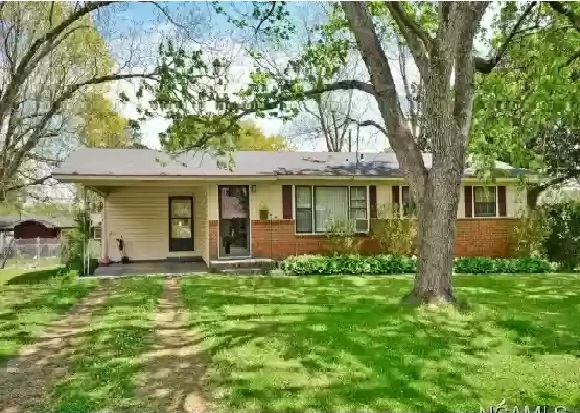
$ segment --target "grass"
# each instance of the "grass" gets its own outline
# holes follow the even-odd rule
[[[108,299],[101,311],[96,314],[91,323],[91,328],[70,361],[67,377],[55,386],[52,398],[53,404],[45,411],[58,412],[90,412],[107,410],[114,411],[139,411],[144,409],[135,398],[135,379],[140,367],[138,359],[151,345],[153,336],[152,321],[157,298],[162,294],[162,278],[123,278],[115,289],[115,294]]]
[[[580,277],[561,275],[517,276],[455,276],[456,292],[472,305],[471,312],[462,314],[452,309],[415,309],[399,305],[399,298],[410,289],[412,281],[409,277],[194,277],[183,279],[182,290],[185,303],[190,312],[190,327],[199,331],[207,366],[206,383],[214,398],[217,410],[225,411],[278,412],[392,411],[396,412],[479,411],[480,406],[488,409],[505,398],[507,406],[524,405],[580,405],[580,316]]]
[[[4,366],[8,359],[18,354],[22,346],[30,342],[47,324],[66,312],[76,302],[87,294],[96,284],[93,280],[73,280],[67,277],[60,277],[57,268],[37,271],[5,270],[0,271],[0,367]]]

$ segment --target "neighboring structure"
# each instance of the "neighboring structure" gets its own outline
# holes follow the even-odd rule
[[[410,203],[409,189],[403,178],[393,153],[349,153],[261,152],[249,151],[233,153],[233,170],[218,167],[222,162],[205,153],[184,154],[174,159],[155,150],[82,148],[73,153],[52,175],[62,182],[83,184],[103,195],[104,203],[102,214],[102,254],[116,261],[120,259],[116,240],[122,238],[130,260],[163,260],[175,257],[201,259],[207,263],[218,258],[249,257],[281,259],[289,255],[322,252],[327,248],[324,234],[329,218],[353,219],[364,241],[362,247],[364,252],[377,252],[379,247],[370,234],[378,210],[383,204],[406,211]],[[498,162],[496,167],[502,173],[493,186],[480,182],[469,168],[465,172],[459,207],[454,252],[460,256],[507,256],[510,252],[510,231],[518,213],[525,205],[526,194],[519,192],[517,176],[524,172]],[[424,156],[426,166],[431,165],[431,156]]]
[[[59,238],[63,232],[74,227],[74,219],[67,217],[33,216],[4,216],[0,218],[0,232],[9,233],[16,239]]]

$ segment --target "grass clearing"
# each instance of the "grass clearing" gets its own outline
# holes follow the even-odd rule
[[[45,411],[58,412],[91,412],[107,410],[116,411],[139,411],[143,409],[135,397],[135,380],[140,368],[138,357],[151,346],[154,333],[152,316],[156,307],[156,302],[163,289],[163,279],[150,277],[119,279],[114,295],[106,302],[102,310],[95,314],[90,329],[69,363],[67,377],[53,388],[52,403]]]
[[[411,288],[411,277],[192,277],[183,280],[182,288],[185,304],[190,312],[191,328],[198,330],[208,364],[206,383],[213,395],[218,410],[301,412],[306,411],[423,411],[479,411],[480,406],[488,407],[506,398],[506,405],[580,405],[580,369],[580,277],[562,275],[454,276],[457,293],[472,305],[471,312],[462,314],[452,309],[415,309],[399,305],[399,298]]]
[[[0,285],[0,367],[4,365],[8,359],[17,355],[24,344],[30,343],[38,333],[52,321],[67,312],[73,304],[90,292],[96,285],[96,280],[80,279],[74,279],[59,276],[57,268],[43,270],[29,271],[2,270],[0,276],[3,281],[4,285]]]

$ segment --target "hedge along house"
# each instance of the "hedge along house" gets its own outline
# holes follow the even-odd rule
[[[202,260],[207,264],[222,259],[264,258],[281,259],[289,255],[326,252],[328,248],[325,232],[331,219],[352,219],[363,241],[361,245],[362,252],[378,252],[378,244],[372,239],[372,226],[382,205],[406,212],[412,202],[394,153],[261,152],[247,151],[233,153],[233,166],[229,169],[207,153],[185,153],[173,159],[163,152],[146,149],[97,149],[81,148],[72,154],[52,175],[62,182],[81,183],[104,196],[102,223],[102,254],[116,261],[120,259],[116,239],[123,237],[128,257],[134,261],[178,259]],[[493,185],[481,183],[470,169],[465,170],[455,238],[455,254],[461,256],[507,256],[510,252],[510,232],[518,213],[525,205],[525,195],[518,186],[518,175],[524,172],[498,162],[495,167],[500,173]],[[431,165],[431,155],[424,154],[425,165]]]

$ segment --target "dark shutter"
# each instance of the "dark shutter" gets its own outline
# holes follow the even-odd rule
[[[506,194],[506,187],[504,186],[497,186],[498,205],[499,209],[499,216],[502,217],[506,217],[507,215]]]
[[[465,186],[464,189],[465,212],[465,217],[469,217],[467,218],[473,217],[473,187],[471,186]]]
[[[377,214],[377,197],[376,186],[374,185],[370,185],[369,188],[369,200],[370,218],[372,219],[376,219],[378,215]]]
[[[282,185],[282,197],[283,215],[283,219],[293,219],[293,201],[292,192],[293,188],[292,185]]]

